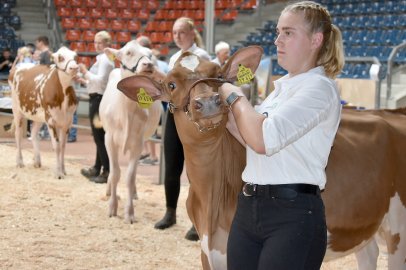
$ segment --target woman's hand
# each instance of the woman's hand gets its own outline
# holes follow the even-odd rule
[[[240,96],[244,96],[244,94],[241,88],[237,86],[235,86],[229,83],[224,83],[221,87],[220,85],[219,91],[218,89],[220,95],[222,98],[222,100],[226,100],[227,97],[233,92]]]
[[[83,63],[79,63],[79,69],[80,73],[85,74],[87,74],[85,73],[89,71],[88,70],[84,64]]]

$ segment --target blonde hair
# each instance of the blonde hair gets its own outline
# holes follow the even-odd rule
[[[100,31],[95,34],[95,38],[100,38],[106,45],[110,45],[112,40],[111,35],[106,31]]]
[[[185,17],[180,17],[174,22],[180,22],[185,24],[188,25],[189,29],[189,30],[193,30],[195,35],[194,42],[196,43],[197,47],[204,49],[204,45],[203,40],[200,34],[196,28],[194,22],[191,18]]]
[[[24,47],[20,47],[17,52],[17,53],[19,56],[28,57],[32,57],[31,49],[29,47],[25,46]]]
[[[291,12],[295,13],[302,12],[311,34],[320,32],[323,33],[323,43],[319,51],[317,58],[317,65],[321,65],[323,66],[328,77],[335,78],[341,71],[344,65],[344,52],[341,32],[338,27],[332,24],[331,16],[326,8],[319,4],[312,1],[303,1],[291,4],[284,8],[283,12]]]

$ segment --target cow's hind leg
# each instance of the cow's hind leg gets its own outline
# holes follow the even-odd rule
[[[110,170],[109,174],[108,179],[106,194],[108,197],[110,194],[109,205],[109,217],[117,216],[118,202],[117,187],[120,177],[120,170],[118,156],[118,152],[120,148],[116,145],[114,145],[113,139],[111,133],[105,133],[105,139],[106,149],[108,153],[109,159],[109,164]]]
[[[377,266],[377,261],[379,254],[379,250],[376,242],[374,238],[372,238],[369,242],[368,244],[363,247],[358,251],[355,253],[358,265],[358,270],[375,270]]]

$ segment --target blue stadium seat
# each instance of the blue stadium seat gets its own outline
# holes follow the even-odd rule
[[[277,53],[277,51],[275,50],[277,50],[275,45],[264,45],[262,46],[264,50],[264,54],[268,56],[276,55]]]
[[[0,15],[0,27],[4,27],[5,24],[8,23],[7,18],[6,16]]]
[[[282,76],[287,74],[287,71],[285,70],[281,67],[279,65],[277,62],[278,61],[273,60],[272,63],[272,74],[274,75],[278,75]]]
[[[275,41],[276,37],[276,34],[272,33],[264,33],[263,36],[262,43],[266,44],[270,44],[273,45]]]
[[[10,22],[8,22],[10,26],[12,26],[15,30],[19,30],[21,27],[21,21],[20,16],[16,15],[12,15],[11,17],[10,15],[9,21]]]
[[[10,27],[5,27],[7,28],[0,28],[0,38],[5,39],[10,39],[8,40],[14,39],[16,35],[15,34],[14,29]]]
[[[0,14],[6,15],[10,15],[11,11],[11,5],[9,3],[5,2],[0,2]]]
[[[395,62],[401,64],[405,64],[406,62],[406,50],[404,49],[400,51],[399,50],[395,57]]]
[[[10,41],[10,49],[15,52],[19,49],[18,48],[25,46],[25,41],[20,39],[14,39]]]
[[[0,50],[2,50],[9,47],[9,43],[7,39],[0,39]]]

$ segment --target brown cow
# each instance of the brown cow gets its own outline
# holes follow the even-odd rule
[[[328,232],[328,249],[325,260],[330,260],[355,252],[357,257],[359,269],[376,269],[378,249],[375,239],[379,237],[385,240],[388,251],[389,269],[405,269],[406,264],[406,109],[367,111],[363,112],[343,110],[342,119],[329,160],[327,170],[327,184],[322,196],[325,203]],[[189,53],[182,55],[175,67],[162,84],[151,81],[144,77],[133,77],[121,82],[119,86],[131,99],[137,96],[133,91],[141,87],[148,90],[152,97],[156,99],[169,100],[173,103],[172,107],[185,110],[175,110],[174,114],[177,127],[184,148],[186,164],[190,183],[190,190],[187,203],[189,214],[197,229],[202,240],[202,261],[204,269],[226,269],[225,254],[225,242],[229,229],[229,220],[235,212],[235,196],[241,185],[241,173],[244,163],[241,156],[244,152],[229,134],[225,127],[228,115],[219,113],[224,105],[218,101],[217,86],[221,81],[208,80],[198,83],[194,88],[189,87],[198,79],[208,77],[220,77],[233,79],[240,63],[247,65],[243,58],[254,58],[246,51],[254,48],[246,48],[234,54],[223,71],[212,67],[202,60],[196,65],[193,72],[184,68],[181,63],[186,58],[192,64]],[[234,182],[226,175],[232,173],[238,172],[238,179],[234,175]],[[200,128],[193,130],[191,122],[196,122]],[[218,144],[222,139],[231,141],[227,144]],[[256,49],[255,54],[261,53]]]
[[[217,64],[207,61],[201,61],[196,55],[189,53],[184,53],[175,65],[174,69],[168,74],[163,83],[153,82],[148,77],[138,76],[130,77],[121,81],[118,85],[120,90],[129,88],[136,91],[123,92],[130,98],[137,100],[136,94],[138,88],[142,87],[149,92],[153,99],[159,99],[165,101],[172,101],[169,105],[174,112],[175,123],[184,149],[186,167],[190,184],[189,193],[186,204],[189,217],[195,226],[201,240],[202,262],[204,269],[226,269],[226,253],[228,234],[236,207],[237,197],[242,187],[241,173],[245,165],[245,149],[229,132],[226,127],[228,109],[221,101],[218,94],[203,93],[211,89],[210,85],[200,84],[190,93],[190,97],[195,96],[189,105],[189,94],[188,90],[192,84],[201,78],[218,78],[219,74],[228,74],[227,79],[234,80],[239,66],[229,65],[221,69]],[[261,55],[259,47],[255,47],[233,56],[236,62],[255,70]],[[220,107],[208,117],[204,110],[196,112],[187,108],[205,108],[206,105],[213,108]],[[151,83],[157,86],[151,88]]]
[[[34,150],[34,167],[41,167],[39,147],[37,136],[40,126],[44,122],[46,123],[50,132],[53,147],[56,152],[57,162],[56,177],[63,178],[66,173],[64,163],[64,156],[67,134],[72,122],[73,116],[77,106],[77,100],[74,89],[72,86],[72,79],[76,74],[78,70],[78,66],[76,60],[77,54],[65,47],[61,47],[52,57],[55,64],[50,66],[42,65],[26,68],[18,68],[10,74],[9,81],[12,91],[12,108],[14,117],[15,135],[17,147],[17,167],[24,167],[21,149],[22,129],[24,117],[33,120],[31,134]]]

